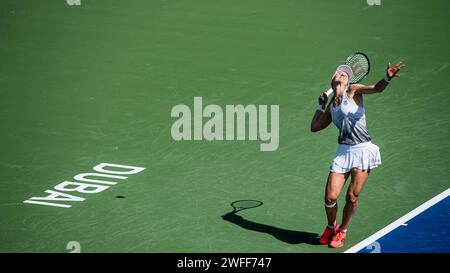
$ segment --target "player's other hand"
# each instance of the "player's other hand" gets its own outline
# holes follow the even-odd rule
[[[400,75],[397,73],[406,66],[403,62],[400,61],[397,63],[392,67],[391,63],[389,61],[387,68],[387,75],[389,79],[390,80],[395,77],[399,77]]]
[[[326,93],[327,92],[324,92],[319,96],[318,101],[319,105],[321,106],[323,110],[325,110],[327,102],[328,102],[328,97]]]

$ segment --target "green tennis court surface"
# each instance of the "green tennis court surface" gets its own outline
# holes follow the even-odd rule
[[[0,201],[0,252],[69,252],[75,240],[81,247],[81,252],[343,252],[449,187],[450,118],[448,77],[450,63],[448,1],[381,0],[381,5],[369,6],[365,0],[317,1],[234,0],[144,1],[81,0],[81,5],[69,5],[63,0],[30,1],[3,0],[0,4],[0,116],[1,120]],[[350,226],[345,247],[338,250],[316,245],[314,239],[324,228],[323,192],[329,165],[337,146],[337,128],[331,127],[315,135],[308,130],[320,91],[328,89],[333,69],[355,51],[365,52],[372,61],[372,71],[362,83],[371,84],[382,78],[387,61],[403,60],[408,66],[384,93],[365,97],[367,119],[372,141],[380,147],[383,165],[372,172],[361,196],[358,211]],[[171,108],[180,103],[194,108],[194,97],[202,97],[203,105],[279,105],[279,145],[276,151],[260,152],[261,141],[174,141],[171,135]],[[97,193],[64,192],[85,200],[53,203],[70,204],[68,208],[23,202],[31,198],[49,196],[45,192],[66,181],[78,182],[73,176],[90,172],[101,162],[146,168],[125,178],[101,178],[116,183]],[[230,218],[231,202],[248,199],[264,202],[261,206],[239,212]],[[340,209],[345,201],[341,195]]]

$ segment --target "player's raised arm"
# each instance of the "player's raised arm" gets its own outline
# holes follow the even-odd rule
[[[390,61],[388,64],[385,77],[379,81],[379,82],[374,85],[353,84],[351,88],[355,90],[355,94],[370,94],[383,92],[386,88],[391,80],[395,77],[401,76],[397,73],[406,66],[400,61],[393,67],[392,67]]]
[[[319,97],[318,100],[319,104],[312,119],[310,128],[311,132],[316,132],[321,130],[325,128],[330,124],[332,120],[330,115],[329,108],[325,107],[327,106],[328,97],[327,92],[323,92]]]

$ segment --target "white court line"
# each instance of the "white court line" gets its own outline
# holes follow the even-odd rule
[[[394,222],[385,227],[369,237],[345,251],[344,253],[355,253],[392,231],[410,220],[416,216],[429,208],[449,196],[450,196],[450,187],[448,189],[436,196],[421,205],[408,213]]]

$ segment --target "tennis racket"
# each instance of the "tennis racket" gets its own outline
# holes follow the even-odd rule
[[[348,57],[345,62],[345,64],[351,67],[353,72],[353,75],[349,82],[352,84],[361,82],[369,73],[370,71],[370,63],[369,59],[366,54],[365,54],[361,52],[356,52]]]
[[[255,200],[237,200],[239,201],[235,201],[230,204],[233,208],[233,213],[247,209],[254,208],[261,206],[263,203],[263,202]]]
[[[369,59],[367,55],[361,52],[357,52],[346,58],[345,64],[351,67],[353,72],[353,75],[349,82],[351,84],[362,82],[361,81],[369,74],[370,70],[370,63]],[[333,89],[329,89],[326,93],[328,97],[329,96],[333,93]]]

